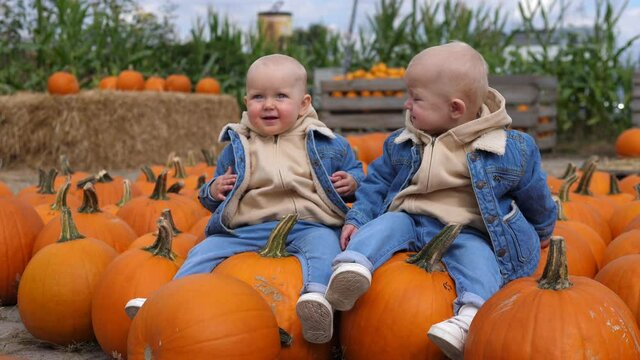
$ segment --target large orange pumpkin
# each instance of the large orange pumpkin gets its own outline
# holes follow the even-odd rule
[[[101,90],[116,90],[117,88],[117,79],[119,79],[115,76],[109,76],[102,78],[99,83],[98,88]]]
[[[149,196],[139,196],[132,199],[118,210],[117,215],[129,224],[134,230],[139,237],[156,229],[156,222],[162,211],[167,208],[171,209],[173,217],[178,228],[183,229],[189,229],[201,216],[200,206],[191,199],[178,194],[167,193],[166,181],[168,172],[164,171],[158,177],[153,193]]]
[[[125,357],[127,353],[127,338],[131,321],[125,313],[124,308],[126,303],[133,298],[148,298],[151,293],[172,280],[180,265],[171,250],[173,237],[170,226],[166,220],[161,220],[154,241],[151,246],[143,248],[136,248],[126,251],[116,258],[106,269],[96,288],[92,301],[92,317],[93,329],[100,346],[107,355],[112,355],[114,351]]]
[[[49,93],[57,95],[64,95],[75,94],[79,92],[79,86],[76,76],[68,72],[63,71],[59,71],[54,73],[48,78],[47,87]]]
[[[274,229],[266,245],[259,253],[253,252],[248,252],[232,256],[224,261],[214,269],[213,274],[222,274],[236,278],[248,284],[258,291],[273,310],[277,320],[278,326],[288,333],[293,340],[290,346],[282,349],[278,359],[329,359],[331,350],[331,344],[315,344],[307,342],[303,337],[301,324],[297,317],[295,307],[303,285],[301,268],[298,259],[287,252],[285,248],[287,236],[297,221],[297,215],[288,215],[282,219]]]
[[[627,305],[635,317],[638,324],[640,324],[640,280],[640,254],[633,254],[620,257],[609,263],[596,275],[595,280],[599,281],[617,294]]]
[[[139,71],[131,70],[127,70],[121,71],[117,78],[116,86],[118,90],[127,91],[140,91],[144,89],[144,84],[145,84],[143,75]]]
[[[441,257],[460,232],[462,225],[448,225],[417,254],[405,253],[398,253],[374,272],[370,288],[356,303],[352,310],[342,313],[340,328],[340,342],[346,359],[445,359],[444,355],[435,344],[430,341],[426,335],[430,326],[453,316],[453,301],[457,297],[454,282],[441,263]],[[371,329],[379,329],[375,334],[375,341],[371,336]]]
[[[640,331],[633,315],[626,305],[615,293],[596,281],[585,277],[568,275],[564,239],[553,236],[546,269],[539,281],[532,277],[520,278],[509,283],[483,304],[472,322],[464,350],[465,359],[584,359],[591,358],[614,359],[637,359],[640,354]]]
[[[166,91],[183,92],[190,93],[192,89],[192,85],[191,81],[188,77],[184,75],[175,74],[167,77],[166,82]]]
[[[192,360],[217,358],[222,359],[249,359],[256,360],[277,358],[280,351],[280,339],[278,325],[271,309],[258,292],[245,283],[237,279],[223,275],[197,274],[172,281],[154,292],[137,314],[130,327],[128,338],[128,359],[133,360],[152,359],[161,360],[188,359]]]
[[[200,79],[196,85],[196,89],[195,89],[197,93],[210,94],[221,94],[220,86],[219,82],[215,79],[210,77],[206,77],[201,79]]]
[[[34,256],[28,264],[21,278],[18,293],[18,309],[24,326],[36,338],[60,345],[66,345],[93,339],[91,316],[91,299],[98,281],[106,267],[117,255],[114,249],[99,240],[85,237],[77,231],[68,208],[62,210],[62,230],[58,242],[47,247]]]
[[[3,306],[15,305],[19,280],[31,256],[35,239],[43,226],[42,220],[33,207],[18,198],[10,197],[0,197],[0,301]]]
[[[603,264],[605,265],[614,260],[625,255],[640,254],[640,229],[635,229],[621,234],[612,241],[607,247],[605,251]]]
[[[631,157],[640,157],[640,128],[632,128],[624,131],[619,135],[616,141],[615,146],[616,153],[620,156]]]

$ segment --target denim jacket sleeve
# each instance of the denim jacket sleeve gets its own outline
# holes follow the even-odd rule
[[[525,162],[525,171],[520,181],[512,193],[517,204],[522,213],[528,222],[532,224],[541,240],[547,239],[552,235],[557,217],[557,208],[547,184],[545,172],[541,169],[541,159],[539,150],[531,136],[525,136],[527,155]]]
[[[389,136],[385,141],[382,156],[370,163],[368,169],[368,173],[360,185],[356,193],[356,201],[353,205],[352,209],[348,212],[345,220],[345,224],[352,224],[359,228],[379,215],[392,182],[396,174],[391,162],[391,158],[390,153],[394,137]]]
[[[214,177],[203,185],[200,189],[198,194],[198,198],[201,204],[207,209],[213,213],[222,202],[213,198],[209,190],[212,184],[217,178],[225,173],[229,167],[232,167],[234,173],[236,173],[234,166],[235,162],[234,159],[233,150],[231,144],[228,144],[223,150],[218,159],[215,172]]]

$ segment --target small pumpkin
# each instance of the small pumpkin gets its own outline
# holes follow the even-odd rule
[[[115,76],[109,76],[102,78],[99,83],[98,88],[101,90],[116,90],[117,88],[117,79],[119,79]]]
[[[54,73],[48,78],[47,85],[48,93],[56,95],[64,95],[75,94],[79,92],[80,89],[76,76],[68,72],[64,71],[59,71]]]
[[[149,91],[158,91],[160,92],[165,91],[166,86],[166,82],[163,78],[156,76],[150,76],[146,81],[144,86],[144,90]]]
[[[118,90],[125,91],[140,91],[144,89],[144,85],[145,83],[143,75],[139,72],[131,69],[120,72],[117,78],[116,86]]]
[[[620,134],[616,140],[615,147],[616,154],[620,156],[627,157],[640,157],[640,128],[632,128],[624,131]]]
[[[220,94],[221,92],[220,85],[218,81],[214,78],[210,77],[205,77],[200,79],[196,85],[196,93],[207,94]]]
[[[190,93],[192,89],[192,85],[191,81],[187,76],[179,74],[174,74],[167,77],[166,82],[166,90],[168,91],[181,92]]]

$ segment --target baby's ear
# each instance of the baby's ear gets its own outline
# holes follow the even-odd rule
[[[302,100],[301,106],[300,109],[299,116],[301,116],[307,112],[310,105],[311,105],[311,101],[312,99],[310,95],[309,94],[305,94]]]
[[[451,117],[454,119],[459,119],[463,117],[465,115],[466,111],[466,105],[463,100],[456,98],[451,101],[450,106]]]

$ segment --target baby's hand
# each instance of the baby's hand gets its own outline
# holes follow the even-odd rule
[[[226,194],[233,189],[235,183],[238,175],[232,173],[231,167],[229,167],[225,173],[217,178],[211,185],[209,190],[212,197],[219,201],[224,201],[226,198]]]
[[[355,225],[349,224],[345,224],[342,229],[340,237],[340,245],[342,250],[345,250],[352,237],[358,230]]]
[[[330,179],[333,185],[337,192],[341,196],[346,196],[351,195],[355,192],[357,187],[357,183],[351,175],[344,171],[338,171],[333,173]]]

